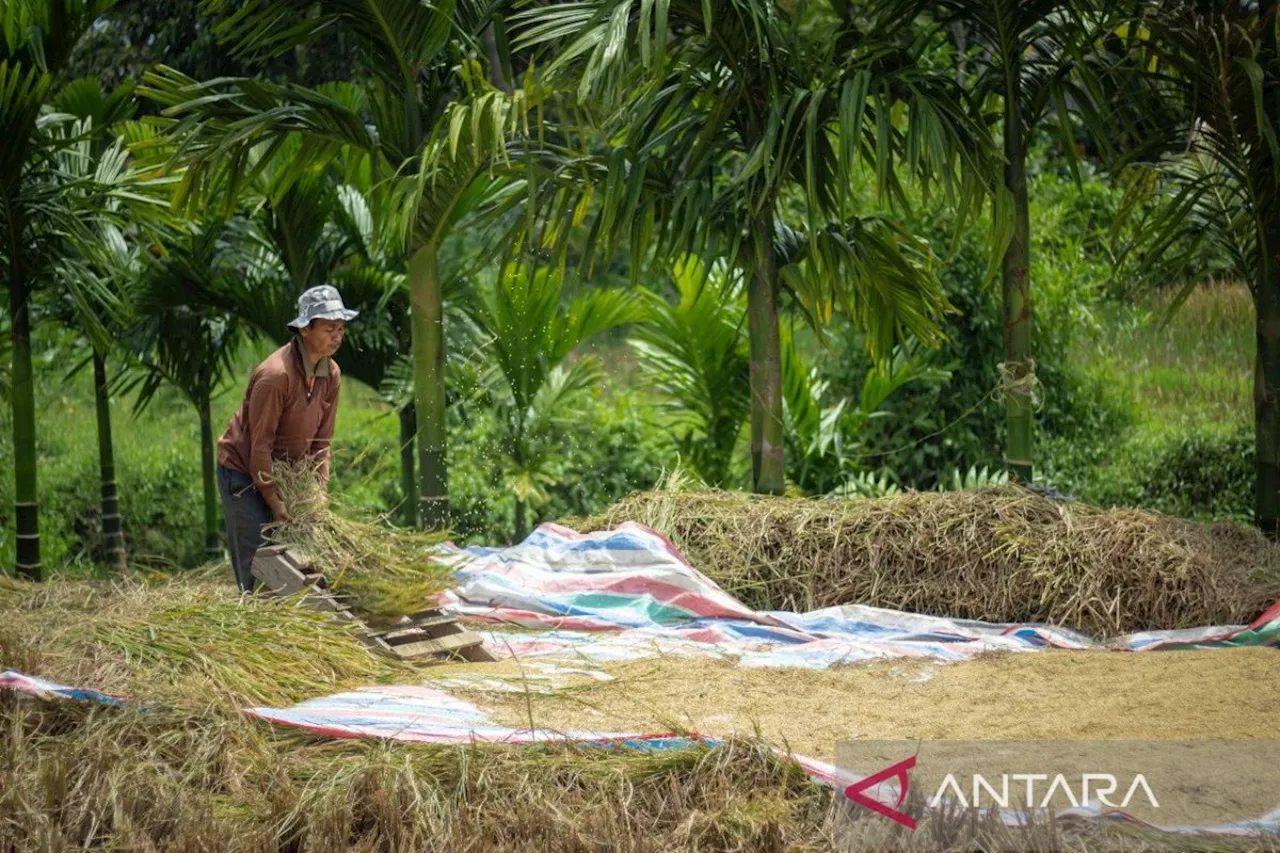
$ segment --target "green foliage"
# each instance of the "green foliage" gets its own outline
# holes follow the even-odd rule
[[[203,532],[198,424],[190,404],[173,389],[162,390],[145,416],[133,418],[125,405],[116,404],[113,412],[118,487],[124,530],[131,561],[137,564],[175,567],[196,565],[202,560]],[[49,566],[86,574],[107,557],[102,531],[97,441],[91,372],[84,372],[64,381],[66,370],[59,366],[61,349],[46,337],[37,352],[38,412],[38,451],[41,463],[39,494],[41,510],[42,557]],[[0,477],[0,528],[12,529],[13,478]],[[0,417],[0,466],[12,470],[13,452],[8,417]],[[11,567],[14,555],[11,536],[0,542],[0,563]]]
[[[666,415],[682,459],[710,486],[728,486],[732,476],[735,450],[750,408],[749,367],[746,340],[746,302],[740,277],[719,264],[709,272],[698,260],[688,259],[674,266],[672,276],[678,300],[673,304],[662,293],[643,288],[640,292],[646,311],[645,322],[636,326],[630,341],[639,358],[639,377],[646,387],[658,393],[660,410]]]
[[[1206,520],[1231,519],[1247,523],[1253,520],[1254,460],[1254,438],[1251,424],[1238,423],[1216,428],[1175,425],[1140,432],[1120,445],[1111,455],[1105,447],[1059,442],[1053,449],[1049,475],[1057,487],[1091,503],[1145,508],[1181,517]]]
[[[917,384],[896,394],[883,405],[886,415],[866,425],[859,454],[862,468],[893,471],[902,486],[931,490],[954,469],[1001,468],[1006,416],[998,393],[999,365],[1003,358],[1001,304],[998,283],[986,277],[990,246],[981,221],[956,235],[953,217],[942,211],[921,209],[909,221],[909,227],[937,247],[952,246],[940,263],[939,276],[948,299],[956,308],[946,328],[948,339],[933,354],[934,364],[951,372],[947,382]],[[1081,335],[1098,327],[1097,311],[1115,270],[1102,246],[1112,246],[1108,218],[1100,212],[1119,202],[1119,194],[1102,186],[1081,196],[1066,173],[1047,170],[1039,159],[1031,178],[1033,338],[1042,407],[1037,414],[1038,430],[1049,436],[1073,436],[1087,433],[1118,417],[1096,381],[1073,370],[1070,356]],[[857,389],[871,363],[855,334],[845,326],[839,360],[824,373],[836,389]]]
[[[1008,483],[1009,476],[1007,471],[990,471],[985,465],[980,471],[972,465],[967,472],[963,472],[959,469],[953,469],[950,479],[941,479],[937,487],[937,491],[967,491],[981,489]]]
[[[530,522],[597,514],[630,492],[650,488],[675,461],[674,447],[666,432],[651,423],[642,405],[628,396],[613,396],[597,389],[578,405],[573,422],[557,433],[540,439],[537,451],[546,456],[544,500],[537,515]],[[456,406],[451,411],[451,498],[456,538],[470,542],[492,544],[514,541],[516,530],[516,496],[510,486],[509,456],[504,449],[505,432],[491,411],[479,407],[463,414]]]
[[[312,85],[331,80],[348,79],[354,66],[354,52],[350,36],[340,28],[332,28],[307,49],[290,52],[266,61],[251,61],[235,56],[217,41],[216,28],[230,13],[213,11],[201,0],[121,0],[100,19],[70,57],[72,74],[95,76],[111,85],[138,80],[146,69],[157,64],[170,66],[200,79],[255,74]]]
[[[788,479],[807,494],[826,494],[834,490],[840,492],[842,484],[851,476],[865,473],[860,457],[863,437],[868,424],[887,417],[886,404],[900,389],[914,384],[935,385],[946,382],[951,373],[931,365],[932,355],[913,341],[896,347],[891,356],[869,364],[856,393],[830,394],[831,381],[823,378],[818,367],[807,362],[798,351],[793,330],[784,327],[782,346],[784,410],[786,428]],[[864,480],[858,479],[853,488],[862,495]]]
[[[493,408],[503,429],[502,448],[508,460],[505,477],[516,499],[516,536],[524,537],[527,509],[538,511],[549,501],[548,487],[556,483],[557,438],[575,421],[585,396],[605,378],[599,363],[590,353],[571,360],[569,356],[594,337],[639,318],[638,306],[632,295],[622,290],[602,289],[582,291],[566,303],[561,275],[551,270],[511,267],[482,284],[472,316],[483,338],[477,360],[490,365],[479,391],[481,403]]]

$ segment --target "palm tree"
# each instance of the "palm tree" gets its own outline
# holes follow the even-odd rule
[[[405,228],[394,237],[408,276],[420,487],[420,523],[430,527],[444,525],[448,517],[446,457],[443,296],[439,257],[443,242],[477,211],[499,202],[503,186],[488,170],[501,153],[525,97],[520,90],[510,95],[492,87],[473,61],[459,57],[490,22],[490,8],[454,0],[430,6],[414,0],[376,0],[362,4],[337,0],[254,0],[229,19],[226,34],[246,54],[269,54],[290,48],[329,28],[342,28],[360,48],[363,70],[358,87],[321,91],[235,78],[200,83],[168,68],[147,76],[143,92],[163,105],[173,136],[183,140],[177,159],[187,167],[182,202],[199,206],[214,193],[236,194],[246,173],[251,178],[281,154],[291,137],[302,142],[293,164],[300,172],[310,163],[328,163],[337,155],[363,154],[372,185],[387,194]]]
[[[174,386],[196,408],[200,425],[206,557],[214,560],[223,553],[215,475],[215,444],[210,403],[221,382],[233,368],[233,360],[243,337],[243,326],[232,316],[189,304],[189,292],[219,290],[209,279],[236,277],[241,245],[225,222],[215,221],[193,226],[189,232],[169,239],[166,254],[150,263],[137,287],[131,310],[134,320],[128,336],[130,347],[145,371],[123,385],[124,390],[138,389],[134,413],[142,412],[164,385]]]
[[[923,69],[913,52],[866,33],[850,8],[838,3],[822,7],[819,24],[798,18],[806,8],[767,0],[676,0],[592,0],[537,8],[523,15],[518,45],[565,44],[547,70],[553,81],[565,77],[573,83],[582,109],[608,116],[599,135],[543,128],[548,142],[531,157],[530,178],[541,183],[550,236],[568,234],[570,224],[595,205],[585,259],[629,239],[634,275],[651,249],[658,256],[719,247],[746,279],[750,371],[752,483],[757,492],[781,493],[784,484],[782,384],[777,309],[786,288],[818,324],[837,306],[868,332],[867,341],[875,354],[887,353],[902,335],[938,341],[937,321],[948,305],[940,289],[893,241],[879,240],[855,209],[851,174],[859,161],[873,164],[882,195],[905,202],[896,167],[899,160],[919,178],[941,180],[966,208],[979,202],[982,177],[990,172],[985,131],[975,123],[955,79]],[[799,232],[786,228],[784,210],[801,209]],[[784,256],[796,267],[788,277],[780,274]]]
[[[1280,42],[1276,4],[1229,3],[1212,7],[1186,0],[1155,3],[1130,34],[1130,47],[1156,101],[1135,107],[1155,115],[1172,113],[1179,120],[1148,124],[1149,145],[1128,158],[1154,167],[1167,202],[1151,228],[1148,249],[1155,258],[1168,253],[1180,237],[1190,245],[1208,242],[1250,286],[1256,314],[1254,409],[1256,426],[1255,525],[1274,539],[1280,532],[1280,109],[1275,98],[1280,89]],[[1174,302],[1175,311],[1198,282],[1191,281]],[[1152,181],[1133,181],[1132,187],[1152,187]]]
[[[35,579],[41,579],[37,493],[34,384],[31,359],[29,301],[33,288],[48,280],[64,236],[83,232],[86,222],[72,210],[66,196],[67,182],[57,179],[50,153],[55,144],[46,128],[37,124],[46,104],[63,84],[62,74],[71,51],[95,21],[112,4],[112,0],[29,0],[0,4],[0,130],[5,142],[0,150],[0,257],[9,294],[12,347],[12,402],[15,463],[16,573]]]
[[[662,408],[674,429],[683,430],[676,438],[682,456],[704,482],[714,487],[725,487],[729,482],[735,448],[750,410],[749,363],[745,330],[746,304],[742,276],[721,262],[708,274],[696,258],[686,258],[673,266],[672,277],[679,300],[673,305],[663,294],[644,288],[638,292],[646,314],[633,331],[629,342],[639,355],[638,370],[644,386],[656,390],[664,399]]]
[[[528,533],[527,509],[544,501],[546,480],[543,468],[554,447],[548,440],[549,434],[574,422],[578,398],[604,379],[598,360],[588,354],[565,366],[566,359],[585,342],[608,330],[640,318],[634,298],[623,290],[597,289],[584,291],[562,308],[562,278],[552,270],[515,267],[505,269],[478,293],[473,318],[484,336],[483,354],[493,366],[489,387],[500,389],[499,418],[507,430],[506,442],[516,474],[514,481],[516,539],[521,540]]]
[[[1055,119],[1063,141],[1063,153],[1075,167],[1075,119],[1085,121],[1101,144],[1107,140],[1098,116],[1097,44],[1122,21],[1123,4],[1075,0],[883,0],[884,27],[899,31],[908,30],[922,14],[934,23],[938,37],[952,41],[978,104],[998,103],[1001,110],[999,128],[1004,156],[1003,179],[997,191],[993,258],[1000,256],[1004,328],[1004,360],[1002,368],[1007,416],[1006,466],[1012,476],[1029,483],[1033,479],[1035,392],[1030,254],[1031,241],[1027,179],[1027,156],[1035,136],[1049,119]]]
[[[64,256],[57,265],[59,279],[66,284],[57,312],[63,323],[80,331],[90,342],[98,433],[102,525],[109,565],[122,572],[126,567],[126,554],[115,475],[107,362],[121,331],[120,296],[138,270],[138,245],[130,245],[120,225],[105,218],[93,225],[93,241],[73,241],[74,252]],[[126,149],[111,128],[133,116],[133,86],[129,83],[107,94],[96,79],[86,78],[69,83],[54,99],[54,107],[61,113],[75,117],[78,121],[61,125],[62,144],[56,156],[61,173],[84,187],[87,181],[124,190],[143,189],[141,180],[128,169]],[[159,205],[131,191],[129,211],[139,212],[138,201]],[[107,202],[113,212],[120,213],[124,206],[119,199]],[[88,280],[94,283],[89,289],[74,283]]]

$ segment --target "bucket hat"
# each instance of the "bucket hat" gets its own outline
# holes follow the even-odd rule
[[[337,289],[327,284],[306,289],[299,297],[297,303],[298,316],[287,325],[291,328],[298,329],[308,326],[313,320],[320,319],[349,321],[357,317],[360,312],[346,308]]]

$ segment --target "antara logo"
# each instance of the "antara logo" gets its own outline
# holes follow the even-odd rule
[[[979,773],[972,776],[972,800],[968,799],[954,774],[948,773],[928,804],[931,809],[944,802],[944,795],[950,792],[959,806],[979,808],[983,792],[992,805],[1005,808],[1012,804],[1031,809],[1047,807],[1054,803],[1055,794],[1063,794],[1073,808],[1096,800],[1105,806],[1125,808],[1140,790],[1153,808],[1160,808],[1155,795],[1143,774],[1136,774],[1119,805],[1106,798],[1118,789],[1118,779],[1112,774],[1083,774],[1080,781],[1080,798],[1076,798],[1074,790],[1062,773],[1051,777],[1047,774],[1002,774],[999,789]],[[909,788],[908,772],[916,766],[916,756],[912,756],[846,787],[844,793],[850,800],[898,823],[914,832],[917,824],[915,818],[898,810],[907,796]],[[899,785],[897,800],[891,807],[865,792],[894,777]],[[1010,794],[1010,780],[1016,783],[1025,783],[1026,801],[1018,805]],[[1042,798],[1038,803],[1034,795],[1036,782],[1050,782]]]
[[[1106,798],[1118,789],[1117,777],[1108,773],[1086,773],[1081,776],[1079,785],[1080,795],[1078,799],[1071,784],[1062,773],[1051,777],[1046,774],[1002,774],[1000,788],[996,788],[981,774],[972,775],[972,800],[967,800],[963,790],[953,774],[947,774],[929,804],[932,808],[943,802],[944,793],[950,791],[959,805],[966,808],[979,806],[984,789],[987,799],[994,805],[1005,809],[1011,805],[1032,809],[1064,804],[1055,794],[1063,795],[1072,808],[1095,801],[1112,808],[1126,808],[1141,789],[1151,807],[1160,808],[1154,793],[1143,774],[1136,774],[1120,803],[1116,804]],[[1011,797],[1010,780],[1025,784],[1026,800],[1020,803]],[[1035,795],[1037,782],[1049,782],[1042,799],[1037,802]]]
[[[874,811],[914,831],[916,827],[916,821],[911,816],[897,810],[907,796],[909,783],[907,772],[916,765],[916,757],[912,756],[904,760],[888,767],[877,773],[848,786],[845,790],[845,794],[850,800]],[[899,794],[896,803],[891,807],[863,793],[868,789],[873,788],[891,777],[896,777],[899,783]]]

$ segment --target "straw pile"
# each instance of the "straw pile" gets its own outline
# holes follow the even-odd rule
[[[238,595],[226,581],[171,579],[154,581],[128,576],[109,583],[55,580],[39,585],[0,578],[0,669],[14,669],[64,683],[182,707],[202,709],[215,702],[231,706],[296,702],[325,691],[412,675],[409,667],[367,652],[349,627],[286,600]]]
[[[934,615],[1006,622],[1047,622],[1101,635],[1251,621],[1280,597],[1280,549],[1249,528],[1233,524],[1201,525],[1142,511],[1059,504],[1015,486],[956,493],[909,493],[873,500],[771,498],[724,492],[661,490],[629,496],[602,516],[564,522],[581,530],[601,529],[626,521],[640,522],[669,536],[693,564],[733,594],[757,609],[806,610],[851,602]]]
[[[351,851],[700,850],[830,850],[829,793],[811,784],[799,769],[750,742],[648,755],[562,747],[514,749],[323,741],[308,737],[271,738],[259,724],[227,719],[197,721],[153,716],[126,709],[64,710],[0,697],[0,721],[9,736],[0,778],[0,850],[70,849],[347,852]]]
[[[828,792],[812,785],[798,768],[750,742],[648,755],[566,747],[515,749],[336,742],[244,718],[241,707],[282,704],[377,681],[421,682],[422,674],[368,653],[340,624],[284,600],[238,596],[226,582],[224,566],[218,580],[195,578],[155,581],[133,576],[111,583],[56,581],[40,585],[0,578],[0,669],[15,669],[70,684],[122,694],[131,699],[124,707],[36,700],[0,690],[0,850],[82,849],[264,851],[617,849],[648,851],[695,849],[829,850]]]
[[[270,542],[292,546],[306,555],[327,578],[333,590],[355,595],[353,606],[358,614],[373,622],[387,622],[413,614],[429,606],[434,596],[450,585],[451,570],[432,560],[431,549],[444,541],[446,536],[394,528],[383,519],[378,522],[360,522],[331,511],[317,468],[305,464],[290,466],[278,462],[272,473],[293,521],[280,525],[269,525],[264,532]]]

